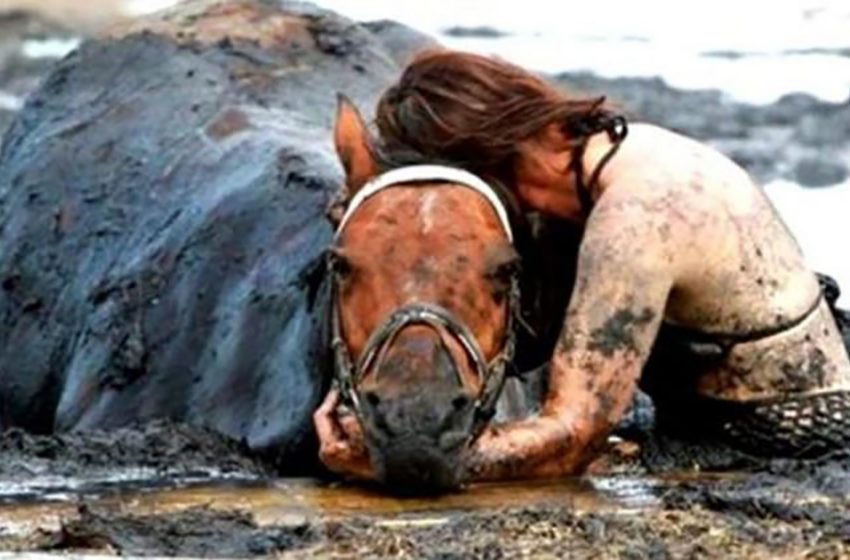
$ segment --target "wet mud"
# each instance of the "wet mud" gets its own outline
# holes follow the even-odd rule
[[[345,483],[275,477],[275,466],[240,443],[210,431],[159,422],[149,427],[56,436],[33,436],[10,430],[0,440],[0,551],[35,551],[66,554],[159,555],[234,557],[443,558],[579,557],[584,558],[843,558],[850,554],[850,462],[845,456],[813,461],[766,461],[734,464],[728,473],[702,473],[692,465],[653,474],[639,454],[608,452],[587,477],[559,481],[470,486],[461,492],[431,499],[396,498],[371,487]],[[686,456],[698,460],[692,449]]]
[[[61,502],[0,505],[0,549],[71,553],[221,557],[279,556],[297,558],[308,556],[351,558],[516,558],[843,558],[850,554],[850,510],[846,491],[850,478],[843,465],[823,463],[802,468],[779,467],[748,476],[670,475],[660,478],[611,476],[539,484],[478,486],[468,489],[465,494],[423,501],[395,499],[351,486],[327,486],[305,481],[273,481],[159,490],[85,494]]]
[[[52,492],[67,490],[56,483],[61,480],[67,480],[77,486],[111,481],[123,472],[120,482],[124,485],[134,473],[148,485],[152,479],[163,481],[191,478],[228,478],[251,479],[270,475],[275,472],[274,461],[250,450],[245,443],[230,439],[213,430],[161,421],[106,431],[77,432],[46,435],[34,435],[19,429],[9,429],[0,436],[0,502],[41,496],[40,484]]]

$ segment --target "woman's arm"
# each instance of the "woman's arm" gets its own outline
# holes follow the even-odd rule
[[[624,201],[596,209],[587,226],[579,256],[577,278],[563,330],[550,365],[549,391],[539,417],[502,426],[493,426],[484,432],[471,451],[468,461],[470,478],[474,480],[502,480],[510,478],[555,477],[580,472],[628,407],[661,322],[674,277],[669,250],[657,224],[663,216],[651,215],[637,202]]]

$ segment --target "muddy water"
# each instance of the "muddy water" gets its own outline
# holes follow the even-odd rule
[[[658,492],[671,481],[653,477],[599,477],[539,483],[484,485],[471,486],[465,492],[431,499],[397,499],[368,488],[303,478],[263,480],[232,479],[204,480],[190,477],[165,481],[154,477],[146,481],[140,478],[144,470],[98,479],[37,479],[26,483],[0,485],[0,545],[5,541],[9,548],[65,548],[55,545],[56,538],[43,539],[48,535],[66,536],[69,526],[90,525],[92,512],[100,519],[160,519],[202,512],[215,516],[246,515],[260,532],[265,528],[297,528],[315,524],[344,523],[369,518],[372,528],[401,531],[451,525],[461,517],[512,508],[564,508],[575,513],[638,514],[643,511],[661,508]],[[104,548],[89,543],[75,548]],[[106,551],[117,551],[111,546],[105,546]]]
[[[160,489],[154,480],[147,489],[136,483],[128,492],[117,481],[107,493],[71,493],[64,489],[51,491],[46,489],[42,497],[32,497],[0,505],[0,524],[8,534],[22,534],[39,527],[58,527],[61,521],[79,517],[78,504],[83,501],[92,506],[115,513],[130,513],[143,516],[177,513],[190,509],[206,507],[216,510],[235,510],[249,512],[260,525],[274,525],[304,518],[338,519],[351,516],[364,515],[392,518],[398,516],[431,518],[459,512],[534,505],[567,505],[575,510],[588,511],[630,510],[658,506],[658,501],[652,491],[660,484],[655,480],[629,480],[605,479],[518,485],[489,485],[470,488],[467,492],[434,499],[397,499],[361,487],[324,483],[309,479],[283,479],[274,481],[225,481],[188,484],[181,488]]]
[[[268,481],[227,480],[198,482],[185,479],[174,488],[162,489],[158,481],[151,480],[148,487],[136,480],[128,490],[118,479],[111,485],[101,482],[102,491],[69,492],[64,485],[61,489],[44,489],[41,496],[30,495],[10,501],[8,497],[0,507],[0,524],[8,534],[24,534],[39,528],[58,528],[62,521],[79,518],[78,505],[84,502],[90,507],[116,514],[132,514],[140,516],[166,515],[202,507],[222,511],[249,512],[259,525],[278,525],[305,519],[335,520],[364,515],[387,518],[388,522],[399,517],[425,522],[461,512],[485,511],[508,507],[559,506],[582,512],[635,512],[661,506],[657,493],[666,484],[663,479],[630,477],[599,477],[539,483],[484,485],[473,486],[462,493],[427,499],[398,499],[367,488],[341,484],[330,484],[310,479],[283,479]],[[93,488],[91,482],[80,486]]]
[[[139,428],[100,433],[35,436],[12,430],[0,436],[0,551],[36,551],[56,553],[228,557],[277,556],[299,558],[312,555],[339,558],[591,557],[600,558],[850,558],[850,472],[847,460],[810,464],[774,463],[748,473],[708,475],[696,473],[656,476],[641,474],[610,474],[555,482],[472,486],[463,492],[434,499],[395,499],[368,487],[273,476],[274,469],[241,446],[211,432],[161,423]]]
[[[129,489],[124,480],[77,483],[77,490],[62,492],[45,488],[42,496],[11,500],[9,495],[0,507],[0,550],[36,550],[66,553],[240,557],[274,555],[281,557],[327,556],[340,558],[401,557],[479,557],[712,558],[735,557],[762,558],[847,558],[850,527],[846,501],[821,491],[794,491],[770,478],[681,474],[673,476],[607,476],[542,483],[473,486],[465,492],[434,499],[396,499],[366,488],[301,479],[208,480],[172,479],[164,489],[161,479],[151,479],[147,485],[136,480]]]

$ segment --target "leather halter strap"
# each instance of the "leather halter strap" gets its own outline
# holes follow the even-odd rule
[[[513,233],[507,211],[494,189],[479,177],[467,171],[457,168],[439,165],[413,165],[392,170],[382,174],[368,182],[351,198],[339,223],[336,234],[337,239],[352,216],[364,202],[378,193],[391,187],[420,182],[444,182],[463,186],[472,189],[486,199],[495,212],[509,241],[513,242]]]

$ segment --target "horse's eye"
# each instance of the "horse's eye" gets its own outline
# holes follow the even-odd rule
[[[511,259],[495,266],[487,272],[487,277],[491,284],[493,296],[500,299],[506,295],[511,288],[513,279],[520,273],[521,267],[521,263],[519,259]]]
[[[488,271],[487,275],[490,280],[500,283],[509,284],[512,279],[518,275],[521,269],[521,264],[519,259],[512,259],[499,264]]]
[[[328,263],[330,272],[339,279],[342,280],[347,278],[351,275],[352,267],[349,259],[338,250],[331,250],[328,254]]]

